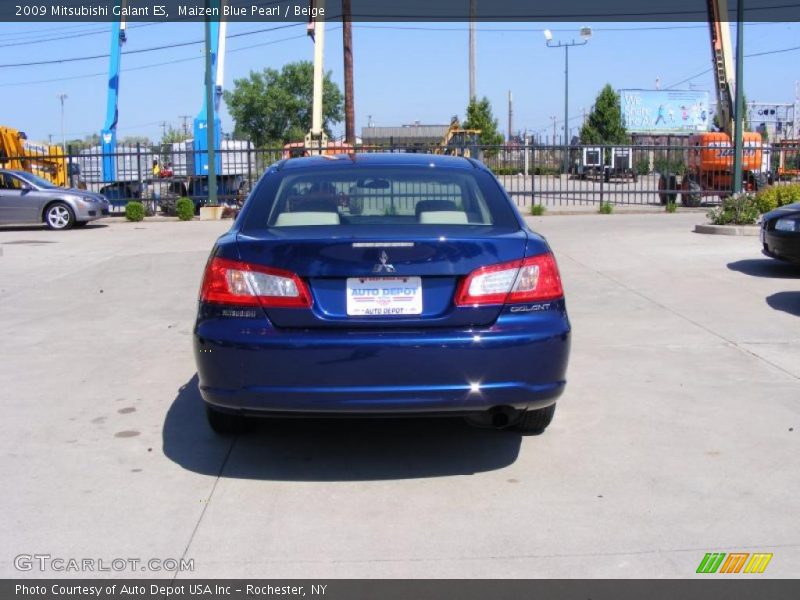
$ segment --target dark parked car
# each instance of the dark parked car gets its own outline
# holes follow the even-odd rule
[[[765,214],[762,218],[761,233],[762,250],[765,255],[778,259],[800,264],[800,203],[793,204],[784,206]]]
[[[70,189],[59,187],[40,177],[21,171],[0,169],[0,225],[7,224],[45,223],[50,229],[63,230],[76,226],[82,226],[91,221],[107,216],[109,212],[109,203],[102,195],[77,189]]]
[[[217,432],[239,431],[248,416],[321,416],[461,415],[476,423],[539,432],[549,426],[564,385],[570,345],[570,328],[558,268],[546,240],[529,229],[492,173],[473,159],[415,154],[367,154],[289,159],[272,165],[253,189],[232,229],[217,240],[205,268],[194,335],[194,351],[210,426]]]

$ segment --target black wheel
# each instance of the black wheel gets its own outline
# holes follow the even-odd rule
[[[665,205],[669,202],[675,202],[677,195],[677,177],[674,175],[661,174],[658,183],[658,193],[661,205]]]
[[[206,414],[209,425],[214,432],[221,435],[232,435],[244,432],[247,428],[248,420],[241,415],[230,413],[220,411],[206,404]]]
[[[691,177],[687,177],[684,181],[683,191],[681,195],[681,201],[684,207],[699,207],[702,200],[702,188],[699,182]]]
[[[71,207],[62,202],[55,202],[47,207],[44,214],[44,220],[48,228],[55,230],[66,230],[71,228],[75,223],[75,217]]]
[[[540,409],[528,411],[522,414],[519,420],[515,425],[515,429],[528,433],[542,433],[550,424],[554,416],[556,408],[556,403],[547,407]]]
[[[76,221],[73,226],[76,228],[82,228],[86,226],[89,222],[87,221]]]

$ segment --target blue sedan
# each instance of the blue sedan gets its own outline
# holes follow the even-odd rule
[[[478,161],[465,158],[409,154],[362,154],[289,159],[271,166],[253,189],[232,229],[217,240],[205,268],[193,340],[200,388],[212,429],[221,434],[241,431],[251,416],[296,417],[463,416],[475,424],[541,433],[550,423],[564,386],[570,345],[570,326],[557,264],[545,239],[529,229],[492,173]]]

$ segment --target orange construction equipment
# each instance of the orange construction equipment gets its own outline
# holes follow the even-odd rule
[[[773,143],[773,151],[777,151],[779,156],[778,162],[777,175],[779,179],[792,179],[800,177],[800,139],[793,139],[789,140],[784,140]]]
[[[691,135],[689,141],[687,171],[680,182],[675,174],[662,174],[658,183],[661,202],[674,201],[678,188],[681,193],[681,203],[687,206],[699,206],[704,194],[728,196],[733,186],[734,146],[733,142],[735,82],[731,76],[733,67],[727,0],[707,0],[708,19],[717,104],[716,119],[719,131]],[[763,145],[761,134],[746,131],[743,135],[742,180],[747,191],[756,191],[768,185],[767,174],[762,171]]]
[[[287,159],[314,155],[319,154],[327,156],[331,156],[343,154],[350,154],[354,152],[353,146],[344,142],[332,141],[327,141],[321,151],[321,152],[308,148],[305,142],[294,142],[288,143],[283,146],[282,158]]]

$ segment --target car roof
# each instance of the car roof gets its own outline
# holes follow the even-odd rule
[[[346,168],[350,167],[411,166],[432,166],[436,167],[465,169],[486,168],[477,161],[461,157],[416,153],[402,153],[380,152],[378,153],[362,153],[321,156],[321,155],[288,159],[281,162],[277,168],[282,169],[300,169],[332,166]]]

